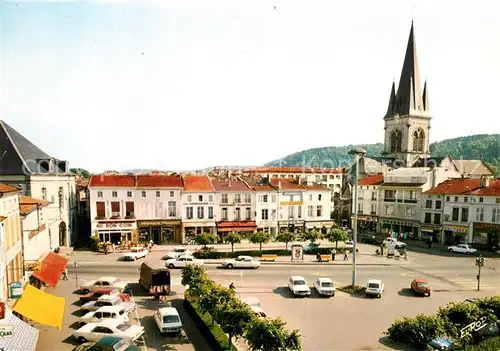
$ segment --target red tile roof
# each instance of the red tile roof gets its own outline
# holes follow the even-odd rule
[[[139,188],[154,187],[152,188],[169,187],[178,187],[182,188],[183,186],[182,178],[177,175],[169,175],[156,174],[152,175],[140,175],[136,176],[136,186]]]
[[[95,175],[91,176],[89,183],[89,187],[135,187],[135,176],[131,175],[106,175],[102,174],[100,175]]]
[[[213,192],[215,191],[212,185],[208,176],[200,176],[190,175],[188,176],[183,176],[184,188],[184,192]]]
[[[240,180],[212,180],[212,185],[215,190],[215,191],[224,192],[238,191],[239,192],[247,192],[252,190],[242,181]]]
[[[358,185],[363,186],[375,185],[379,185],[383,183],[384,179],[384,178],[383,174],[378,174],[374,175],[368,175],[364,177],[358,181]]]
[[[345,168],[323,168],[301,167],[255,167],[257,168],[252,168],[244,170],[244,172],[249,173],[285,173],[300,174],[304,173],[335,174],[340,174],[345,173]]]
[[[272,178],[270,181],[271,185],[279,189],[286,190],[306,190],[306,187],[302,185],[297,183],[298,182],[292,179],[282,178]]]
[[[20,198],[20,213],[25,216],[34,211],[38,208],[36,207],[41,207],[48,206],[49,202],[45,200],[41,200],[21,195]]]
[[[465,193],[476,189],[480,187],[480,179],[474,178],[452,178],[454,179],[449,179],[441,183],[435,187],[428,190],[423,193],[428,194],[448,194],[452,195]]]
[[[487,187],[478,188],[478,189],[468,192],[467,194],[482,196],[500,196],[500,179],[491,179]]]
[[[10,185],[4,184],[0,184],[0,193],[21,192],[20,191],[20,190]]]
[[[275,191],[275,190],[271,185],[267,184],[263,184],[259,185],[255,185],[251,186],[251,189],[254,191],[263,191],[267,192],[271,191]]]

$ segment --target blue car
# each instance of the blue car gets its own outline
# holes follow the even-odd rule
[[[451,350],[453,345],[453,341],[449,339],[444,337],[440,337],[430,341],[428,344],[428,346],[429,346],[436,350]]]

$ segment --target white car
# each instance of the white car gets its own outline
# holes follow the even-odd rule
[[[146,248],[142,247],[136,247],[131,249],[131,252],[126,253],[122,256],[124,261],[134,261],[141,258],[145,258],[149,252]]]
[[[249,297],[245,298],[241,298],[241,301],[250,307],[250,308],[255,315],[259,317],[263,317],[263,318],[267,317],[267,313],[261,308],[259,299],[255,297]]]
[[[186,248],[182,247],[178,247],[173,250],[174,251],[169,252],[165,255],[163,259],[165,260],[174,259],[180,256],[192,256],[193,254],[193,252],[192,252]]]
[[[454,253],[463,253],[467,255],[474,254],[477,252],[477,249],[472,248],[470,245],[464,244],[458,244],[460,245],[452,246],[448,247],[448,251]]]
[[[299,296],[309,296],[311,295],[311,291],[304,277],[298,276],[291,276],[288,281],[288,287],[294,297]]]
[[[80,309],[82,311],[96,311],[102,307],[107,306],[117,306],[124,309],[128,313],[136,309],[135,303],[129,302],[124,302],[119,295],[104,295],[100,297],[95,301],[90,301],[81,306]]]
[[[73,335],[80,343],[84,343],[88,341],[98,341],[107,336],[112,336],[121,338],[128,342],[133,342],[140,338],[144,333],[144,327],[137,325],[133,325],[127,322],[124,322],[118,319],[108,319],[99,323],[89,323],[75,331]]]
[[[202,266],[204,265],[204,261],[199,259],[197,259],[192,256],[179,256],[178,258],[174,259],[170,259],[166,261],[165,266],[171,269],[176,268],[183,268],[188,264],[193,264]]]
[[[407,247],[406,243],[398,241],[396,238],[388,237],[386,238],[385,238],[383,242],[383,246],[387,248],[387,247],[392,246],[396,249],[402,249]]]
[[[115,277],[111,277],[107,276],[108,277],[101,277],[98,279],[84,282],[80,288],[81,292],[85,294],[91,291],[96,291],[102,288],[112,288],[120,292],[124,292],[128,288],[128,284]]]
[[[331,279],[329,278],[318,278],[314,280],[313,285],[314,289],[316,290],[319,295],[328,297],[335,296],[335,292],[336,290],[335,285]]]
[[[365,295],[370,296],[375,296],[379,298],[380,298],[384,290],[384,285],[382,281],[380,280],[374,280],[372,279],[367,281],[366,286]]]
[[[165,307],[157,310],[157,311],[154,315],[154,319],[159,330],[162,335],[169,333],[180,333],[182,329],[182,322],[178,312],[175,307]]]
[[[248,256],[239,256],[235,259],[231,259],[225,261],[221,264],[223,268],[233,269],[231,268],[252,268],[256,269],[260,267],[261,265],[260,261],[253,258],[254,257]]]
[[[129,318],[127,313],[123,307],[119,306],[103,306],[96,310],[97,311],[92,311],[87,313],[79,319],[80,326],[89,323],[98,323],[104,320],[109,319],[119,319],[124,322],[128,322]]]

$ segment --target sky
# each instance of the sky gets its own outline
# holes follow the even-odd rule
[[[310,0],[148,1],[123,3],[109,0],[104,2],[4,2],[0,4],[1,118],[51,156],[69,161],[71,167],[81,167],[92,171],[133,169],[137,168],[183,170],[226,165],[259,165],[307,148],[383,142],[383,117],[387,108],[392,81],[399,79],[412,18],[414,22],[421,77],[428,80],[429,97],[432,115],[430,142],[466,135],[500,132],[499,102],[500,94],[500,1],[402,0]]]

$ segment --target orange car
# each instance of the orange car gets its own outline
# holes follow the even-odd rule
[[[419,278],[412,280],[411,286],[411,290],[416,294],[420,294],[430,296],[431,294],[431,287],[428,281],[424,279]]]

